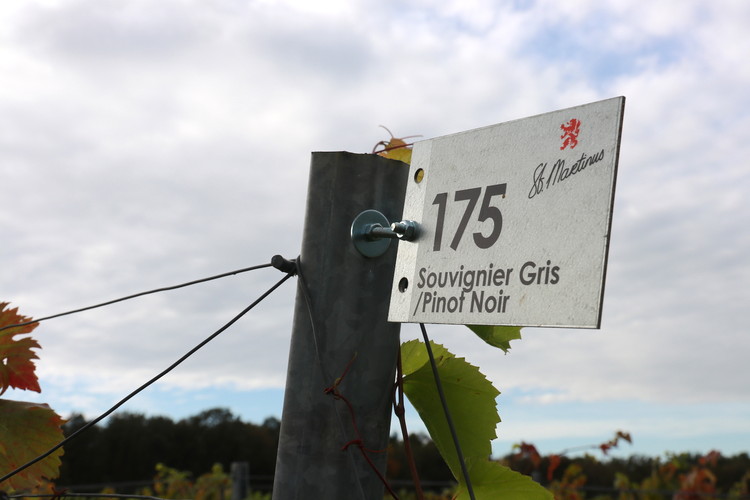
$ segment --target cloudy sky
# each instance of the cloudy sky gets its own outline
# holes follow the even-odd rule
[[[431,337],[480,367],[502,392],[496,454],[506,454],[519,440],[536,443],[542,453],[608,440],[618,428],[633,434],[634,444],[622,447],[622,454],[720,450],[728,454],[750,450],[750,331],[743,317],[750,305],[750,140],[750,36],[750,5],[747,1],[521,0],[372,1],[104,0],[4,0],[0,5],[0,297],[27,315],[39,317],[146,290],[266,262],[276,253],[291,257],[299,253],[310,152],[332,150],[367,152],[387,135],[378,125],[386,125],[398,136],[417,134],[430,138],[621,95],[627,97],[602,330],[527,329],[507,357],[483,343],[462,327],[430,327]],[[63,416],[75,411],[94,417],[206,337],[280,278],[278,271],[267,269],[43,323],[33,334],[43,345],[38,364],[42,394],[11,391],[5,397],[49,402]],[[293,280],[156,386],[131,401],[124,409],[179,418],[222,405],[251,422],[281,414],[295,287]],[[404,325],[403,339],[419,337],[418,327]]]

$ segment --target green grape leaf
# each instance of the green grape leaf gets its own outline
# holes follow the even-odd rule
[[[441,345],[431,342],[446,398],[461,446],[464,457],[469,458],[473,457],[485,459],[491,455],[491,440],[496,437],[495,428],[500,421],[495,400],[500,393],[478,369],[463,358],[458,358]],[[454,444],[439,397],[424,343],[416,340],[401,344],[404,392],[422,419],[432,439],[456,478],[461,478],[460,466]]]
[[[472,488],[477,500],[494,500],[500,498],[504,500],[553,500],[553,494],[529,477],[514,471],[498,463],[485,459],[475,459],[466,463],[472,482]],[[466,484],[461,482],[458,487],[455,500],[465,500],[470,498]]]
[[[491,453],[491,440],[496,437],[495,428],[500,421],[495,400],[500,393],[478,369],[463,358],[458,358],[441,345],[430,342],[446,398],[461,446],[476,499],[552,499],[551,493],[530,478],[489,460]],[[401,347],[404,392],[422,419],[433,441],[459,483],[456,500],[465,500],[469,498],[467,484],[463,477],[455,446],[439,398],[425,345],[417,339],[404,343]],[[505,332],[508,340],[519,337],[517,332]],[[497,343],[499,337],[489,335],[490,340]]]
[[[512,340],[521,339],[521,327],[503,326],[471,325],[467,325],[474,333],[487,343],[492,346],[500,348],[507,354],[511,347],[509,342]]]
[[[63,433],[61,427],[64,420],[45,404],[0,399],[0,474],[4,475],[29,462],[63,440]],[[62,449],[58,449],[49,456],[3,482],[2,488],[6,491],[31,489],[40,484],[41,478],[54,479],[59,475],[60,457],[63,453]]]

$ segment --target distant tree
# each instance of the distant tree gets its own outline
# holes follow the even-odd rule
[[[91,477],[100,477],[103,473],[103,460],[96,458],[101,456],[99,450],[103,428],[94,427],[89,429],[78,438],[67,443],[64,448],[65,452],[61,461],[60,475],[57,481],[58,484],[76,485],[89,483]],[[62,428],[65,436],[69,436],[89,422],[80,414],[72,414]]]
[[[420,480],[424,482],[424,488],[430,490],[429,483],[440,483],[435,489],[442,490],[444,485],[448,483],[455,483],[453,476],[436,446],[426,434],[410,434],[410,441],[415,465],[419,474]],[[387,471],[388,480],[411,481],[411,477],[403,442],[394,433],[390,438],[388,450]]]
[[[91,428],[66,445],[58,485],[119,485],[135,482],[148,482],[153,478],[156,465],[162,463],[179,470],[188,471],[195,478],[211,470],[218,463],[228,470],[233,461],[249,462],[251,476],[273,476],[278,443],[279,421],[269,417],[262,426],[243,422],[228,409],[214,408],[177,422],[165,417],[147,417],[141,414],[123,413],[112,416],[104,426]],[[88,422],[81,414],[73,414],[63,428],[68,436]]]

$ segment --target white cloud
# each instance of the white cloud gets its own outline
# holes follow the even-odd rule
[[[744,161],[750,154],[744,132],[750,127],[746,28],[750,15],[746,2],[687,3],[677,11],[657,3],[607,2],[447,2],[437,8],[426,3],[220,2],[208,6],[197,2],[81,2],[6,2],[0,9],[0,73],[4,74],[0,97],[0,222],[6,271],[0,274],[2,297],[34,317],[261,262],[278,252],[292,258],[298,252],[310,151],[347,149],[365,153],[386,134],[376,126],[382,123],[399,135],[437,136],[618,95],[628,97],[602,332],[528,330],[509,356],[502,356],[460,328],[434,328],[436,338],[481,367],[502,390],[535,389],[524,403],[579,401],[747,401],[745,352],[750,348],[741,318],[748,302],[750,209],[744,201],[750,184]],[[87,409],[103,393],[123,393],[148,378],[222,324],[281,276],[265,271],[252,275],[43,324],[35,334],[44,347],[39,365],[43,379],[70,379]],[[294,287],[290,285],[164,380],[167,387],[280,387],[285,374]],[[405,325],[404,337],[417,336]]]

